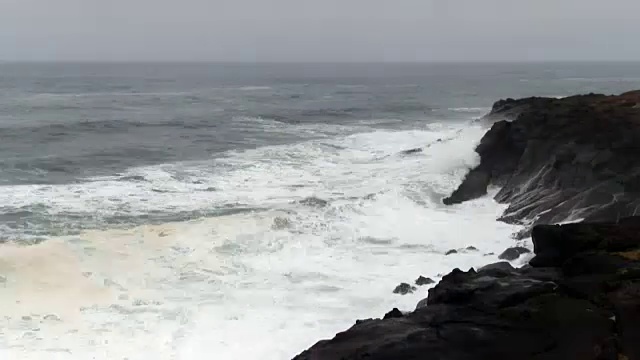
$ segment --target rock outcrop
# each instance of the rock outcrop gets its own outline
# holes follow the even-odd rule
[[[640,360],[640,215],[640,188],[640,91],[613,96],[591,94],[560,99],[545,98],[511,99],[498,101],[484,120],[494,122],[476,149],[481,159],[480,164],[471,170],[457,190],[444,200],[444,204],[455,204],[486,195],[489,186],[501,186],[495,200],[510,204],[500,220],[526,225],[521,237],[532,235],[535,257],[524,267],[517,269],[505,261],[466,271],[455,269],[430,290],[427,298],[419,302],[414,312],[404,314],[395,308],[381,319],[359,321],[350,329],[329,340],[321,341],[294,359],[301,360],[396,360],[400,359],[461,360],[483,359],[610,360]],[[518,258],[526,249],[514,248],[502,257],[508,259]],[[543,225],[581,220],[576,223],[561,225]]]
[[[560,99],[548,98],[509,99],[498,101],[486,118],[495,122],[476,149],[481,158],[480,164],[470,171],[458,189],[449,197],[443,200],[445,204],[455,204],[486,195],[488,186],[493,185],[502,187],[495,200],[510,204],[501,220],[528,225],[528,231],[534,224],[555,223],[570,220],[601,221],[615,221],[620,218],[640,214],[640,90],[616,96],[597,95],[593,94]],[[527,230],[522,236],[530,235]]]
[[[504,260],[512,261],[517,259],[522,255],[528,253],[530,253],[530,250],[526,248],[519,246],[515,247],[513,247],[506,249],[503,253],[498,256],[499,259]]]
[[[465,272],[457,269],[444,277],[413,313],[403,314],[395,309],[383,319],[360,321],[350,329],[327,341],[321,341],[294,359],[301,360],[365,359],[374,360],[421,359],[439,360],[514,359],[603,360],[640,359],[640,221],[639,216],[618,223],[585,223],[556,226],[541,225],[534,228],[533,235],[536,256],[529,265],[517,270],[506,261]]]

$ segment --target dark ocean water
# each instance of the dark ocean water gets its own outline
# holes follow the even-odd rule
[[[367,131],[371,120],[377,121],[374,128],[409,129],[430,121],[460,120],[462,112],[479,116],[498,99],[508,97],[541,96],[563,96],[576,93],[593,92],[615,93],[640,87],[640,64],[578,64],[557,64],[287,64],[255,65],[191,64],[0,64],[0,183],[8,185],[67,183],[98,175],[110,175],[135,166],[210,158],[227,150],[296,142],[310,135],[273,131],[267,132],[258,124],[247,122],[248,117],[272,120],[285,124],[333,124],[351,127],[347,131]],[[320,131],[317,136],[327,135]]]
[[[435,278],[455,267],[467,268],[498,260],[484,253],[499,253],[511,245],[518,227],[494,221],[505,208],[488,197],[449,208],[440,203],[478,160],[473,148],[487,129],[475,119],[489,111],[494,101],[504,97],[549,96],[559,97],[580,93],[617,93],[640,88],[640,63],[487,64],[64,64],[0,64],[0,243],[0,352],[0,359],[80,359],[179,360],[216,359],[287,359],[316,341],[349,327],[356,318],[379,317],[391,308],[412,309],[427,289],[400,298],[390,292],[398,284],[423,275]],[[444,256],[449,249],[463,249],[472,244],[481,251]],[[420,148],[424,151],[404,155],[403,150]]]

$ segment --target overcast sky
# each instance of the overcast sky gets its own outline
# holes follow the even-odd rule
[[[568,60],[640,60],[640,0],[320,0],[0,0],[0,60],[77,60],[132,61],[158,60],[165,61],[377,61]]]

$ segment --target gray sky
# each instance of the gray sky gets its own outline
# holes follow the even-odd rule
[[[320,0],[0,0],[0,60],[79,60],[132,61],[156,60],[169,61],[354,61],[577,60],[640,60],[640,0]]]

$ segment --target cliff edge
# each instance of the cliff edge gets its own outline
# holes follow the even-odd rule
[[[476,149],[481,159],[480,164],[471,170],[458,188],[444,203],[452,205],[486,195],[488,186],[501,186],[495,200],[510,204],[500,220],[525,225],[526,229],[519,237],[532,236],[535,256],[524,268],[516,269],[507,262],[492,264],[477,270],[454,270],[432,289],[411,314],[394,309],[381,318],[359,321],[351,328],[329,340],[321,341],[294,359],[299,360],[367,359],[371,360],[426,359],[440,360],[511,359],[640,360],[640,216],[640,192],[640,91],[613,96],[591,94],[560,99],[548,98],[507,99],[497,102],[484,120],[494,123]],[[566,221],[581,221],[564,225],[547,225]]]

